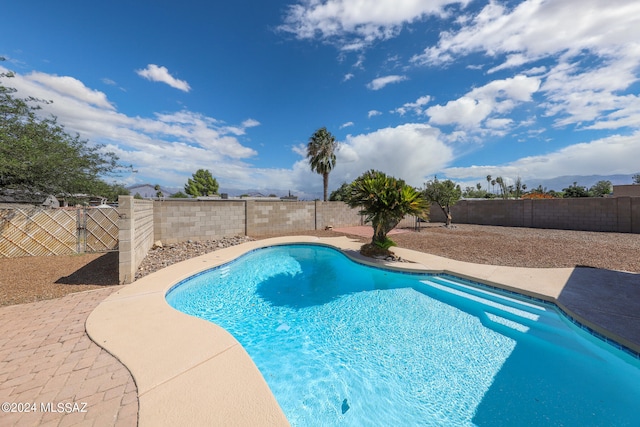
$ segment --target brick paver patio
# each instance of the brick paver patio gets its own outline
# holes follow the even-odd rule
[[[109,288],[71,294],[62,298],[0,308],[0,403],[2,407],[0,414],[0,426],[136,426],[138,415],[137,389],[130,373],[119,361],[89,339],[85,331],[85,321],[96,306],[119,287]]]

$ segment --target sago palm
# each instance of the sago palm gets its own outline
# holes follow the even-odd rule
[[[374,230],[372,245],[384,245],[387,240],[387,233],[397,226],[406,214],[424,217],[428,214],[429,205],[420,192],[408,185],[403,181],[374,170],[370,170],[355,180],[351,185],[347,203],[351,208],[360,207],[360,213],[364,215],[367,222],[371,222]]]

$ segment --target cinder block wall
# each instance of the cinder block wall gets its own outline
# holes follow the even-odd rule
[[[453,223],[523,227],[611,232],[640,233],[640,197],[617,197],[615,198],[581,198],[559,199],[523,200],[462,200],[452,207]],[[445,222],[445,216],[437,205],[433,204],[431,208],[431,222]]]
[[[629,185],[613,185],[613,197],[640,197],[640,185],[636,184]]]
[[[246,200],[246,235],[251,236],[260,236],[273,234],[283,232],[301,232],[316,229],[316,215],[315,202],[296,202],[264,201]]]
[[[135,272],[142,261],[153,244],[154,240],[153,226],[154,220],[154,209],[153,202],[148,200],[137,200],[130,196],[119,196],[118,203],[118,213],[120,218],[118,222],[119,228],[119,281],[121,284],[132,283],[135,279]]]
[[[201,201],[189,199],[171,199],[154,202],[154,232],[156,240],[160,240],[164,243],[174,243],[192,240],[214,240],[224,237],[229,237],[246,234],[245,223],[245,201],[223,200],[215,200]]]
[[[316,217],[316,229],[322,230],[329,226],[336,228],[363,225],[363,217],[358,213],[358,209],[353,209],[344,203],[342,202],[331,202],[315,201]]]
[[[171,199],[154,202],[154,230],[155,240],[160,240],[164,243],[173,243],[191,240],[209,240],[240,235],[261,236],[287,232],[301,232],[319,229],[323,229],[327,226],[338,227],[361,225],[362,221],[357,209],[351,209],[343,202],[326,202],[316,201],[302,202],[246,200],[213,200],[201,201],[189,199]]]

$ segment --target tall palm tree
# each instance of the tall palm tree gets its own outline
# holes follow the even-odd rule
[[[507,188],[505,183],[502,177],[500,176],[498,177],[496,177],[495,181],[499,186],[501,194],[501,195],[505,200],[507,197]]]
[[[329,173],[335,167],[336,159],[334,152],[337,146],[334,137],[324,126],[315,132],[310,138],[307,147],[307,155],[311,170],[323,176],[324,196],[324,201],[327,201]]]
[[[491,183],[492,177],[491,175],[487,175],[486,178],[488,184],[487,185],[487,192],[489,192],[489,184]]]

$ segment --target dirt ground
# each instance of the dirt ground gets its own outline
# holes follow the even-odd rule
[[[458,225],[450,230],[438,224],[426,224],[419,232],[408,232],[391,236],[398,246],[458,260],[486,264],[546,268],[584,266],[640,273],[640,234],[607,233],[467,225]],[[42,257],[0,258],[0,306],[18,304],[60,297],[70,293],[118,285],[118,253]],[[343,235],[334,231],[322,231],[294,233],[329,237]],[[353,236],[364,243],[369,239]]]
[[[0,306],[25,303],[61,297],[70,293],[101,288],[118,284],[118,252],[61,256],[8,258],[0,258]]]

